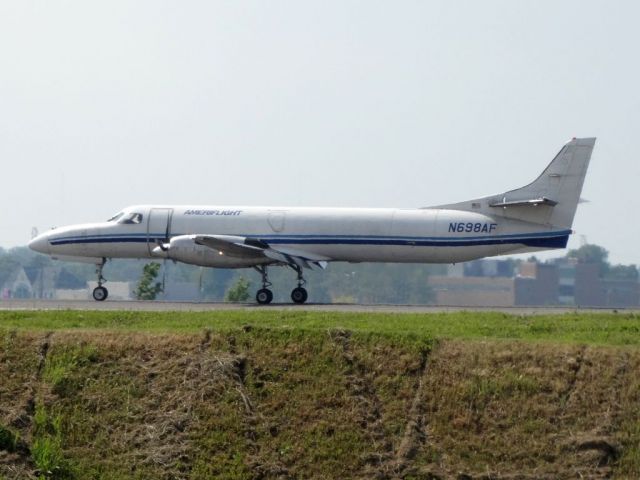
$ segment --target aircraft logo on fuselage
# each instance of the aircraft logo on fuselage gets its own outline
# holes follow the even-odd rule
[[[242,210],[186,210],[184,215],[189,215],[210,216],[237,216],[242,214]]]

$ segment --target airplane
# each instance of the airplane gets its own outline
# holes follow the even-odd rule
[[[564,146],[538,178],[524,187],[498,194],[451,204],[411,209],[391,208],[316,208],[284,207],[143,205],[127,207],[105,222],[67,226],[53,229],[34,238],[29,244],[30,248],[59,260],[88,262],[97,265],[98,286],[93,290],[93,299],[103,302],[108,296],[102,271],[107,259],[120,258],[168,259],[198,266],[225,268],[254,268],[262,275],[262,285],[255,295],[258,304],[269,304],[273,298],[268,275],[269,266],[289,266],[297,273],[297,285],[291,292],[292,301],[301,305],[308,297],[303,273],[305,269],[324,268],[331,262],[455,263],[487,257],[566,247],[596,138],[574,138]]]

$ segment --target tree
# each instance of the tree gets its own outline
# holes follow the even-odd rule
[[[594,244],[586,244],[577,249],[570,250],[567,255],[567,257],[576,259],[580,264],[598,264],[599,268],[600,278],[606,275],[609,269],[608,257],[609,253],[605,248]]]
[[[634,265],[614,265],[610,266],[607,274],[608,279],[637,281],[639,277],[638,268]]]
[[[154,282],[158,275],[161,265],[155,261],[144,266],[142,275],[135,291],[135,295],[138,300],[154,300],[163,289],[160,282]]]
[[[606,263],[608,258],[609,252],[604,248],[598,245],[592,244],[586,244],[577,249],[573,249],[568,252],[567,257],[576,258],[579,263]]]
[[[250,287],[250,282],[243,277],[239,277],[237,281],[228,289],[225,295],[225,300],[232,302],[243,302],[247,301],[250,297],[249,289]]]

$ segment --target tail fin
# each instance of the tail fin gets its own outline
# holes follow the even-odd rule
[[[537,179],[527,186],[500,194],[450,205],[445,205],[438,208],[474,211],[507,218],[546,225],[551,227],[571,229],[596,138],[574,138],[564,146],[549,165]]]

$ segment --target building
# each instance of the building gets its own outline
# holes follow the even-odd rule
[[[0,278],[0,299],[21,298],[31,298],[33,295],[33,289],[30,281],[23,267],[17,266],[7,274],[2,275],[5,278]]]
[[[521,262],[513,272],[513,262],[490,259],[471,262],[463,266],[455,265],[450,268],[447,276],[431,276],[427,282],[434,294],[435,304],[451,306],[547,306],[559,305],[583,307],[637,307],[640,303],[640,285],[636,279],[618,279],[602,278],[601,263],[578,263],[575,259],[564,257],[547,263],[529,262]]]
[[[428,285],[433,291],[435,303],[439,305],[454,306],[502,307],[514,305],[514,283],[512,278],[498,277],[465,277],[432,276],[428,277]]]
[[[30,267],[25,267],[24,269],[32,287],[32,298],[49,299],[55,298],[56,285],[58,275],[55,267],[49,266],[39,267],[41,266],[34,266]]]
[[[518,274],[514,279],[514,304],[523,306],[540,305],[557,305],[559,296],[559,275],[557,266],[532,262],[524,262],[520,264]]]
[[[603,281],[603,291],[605,302],[608,306],[627,307],[637,307],[640,303],[640,283],[628,280],[612,280],[608,279]]]
[[[600,265],[596,264],[575,264],[574,305],[578,306],[593,307],[603,307],[608,306],[606,295],[604,282],[600,277]]]

